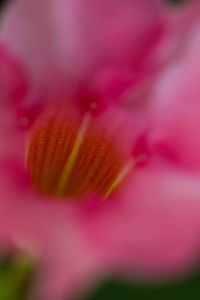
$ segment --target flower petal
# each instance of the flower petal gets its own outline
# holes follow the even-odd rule
[[[5,45],[11,48],[23,61],[36,83],[47,83],[61,85],[60,81],[67,84],[67,77],[74,77],[80,79],[91,78],[93,72],[98,69],[107,68],[113,65],[119,68],[122,66],[122,73],[125,66],[138,64],[145,57],[149,55],[154,45],[160,36],[161,28],[160,16],[156,5],[153,0],[131,1],[127,0],[123,1],[120,0],[116,1],[111,0],[103,1],[75,0],[77,1],[65,0],[44,0],[42,3],[38,0],[19,0],[8,7],[2,23],[1,38]]]
[[[162,75],[156,86],[155,91],[152,96],[153,102],[153,112],[151,133],[150,142],[154,151],[165,157],[170,156],[174,158],[174,160],[180,163],[179,167],[185,167],[191,170],[195,170],[199,172],[200,164],[200,148],[199,135],[200,121],[199,117],[200,111],[200,104],[199,100],[200,94],[199,78],[200,74],[198,65],[199,65],[200,36],[199,33],[200,23],[198,22],[195,27],[190,36],[190,42],[181,57],[173,62]]]
[[[0,90],[1,96],[0,100],[1,104],[9,101],[16,102],[20,100],[25,96],[27,89],[27,85],[25,73],[22,67],[15,57],[8,52],[5,48],[0,45]]]
[[[173,173],[149,169],[135,172],[128,188],[121,192],[120,200],[115,199],[96,212],[86,213],[83,221],[88,237],[96,251],[100,251],[104,258],[108,267],[112,266],[115,271],[129,271],[135,278],[158,279],[171,278],[178,275],[184,276],[188,270],[192,270],[195,266],[199,256],[200,228],[200,222],[199,218],[200,210],[200,200],[199,178],[194,178],[186,177]]]
[[[35,259],[38,264],[39,270],[39,275],[34,293],[36,293],[36,298],[60,299],[68,293],[68,295],[81,292],[79,291],[97,276],[100,265],[99,257],[92,253],[81,235],[81,229],[75,221],[74,212],[65,202],[57,202],[39,195],[30,189],[28,185],[24,180],[19,168],[18,169],[1,163],[1,170],[0,174],[1,182],[0,213],[0,241],[2,246],[8,246],[9,244],[24,251]]]

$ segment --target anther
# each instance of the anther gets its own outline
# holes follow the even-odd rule
[[[88,90],[82,87],[82,88],[79,89],[77,97],[79,100],[80,106],[83,113],[84,114],[89,111],[90,111],[93,116],[99,115],[100,114],[104,112],[107,108],[109,104],[109,101],[95,90]]]

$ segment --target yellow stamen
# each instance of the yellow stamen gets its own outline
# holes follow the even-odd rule
[[[138,163],[145,160],[146,158],[146,156],[145,155],[141,155],[134,159],[130,159],[125,165],[110,186],[106,193],[105,193],[103,198],[106,199],[110,196],[113,192],[122,182],[135,167]]]
[[[81,125],[77,134],[77,136],[71,152],[69,156],[59,179],[58,184],[56,190],[56,194],[61,195],[62,195],[64,191],[69,180],[70,176],[71,173],[77,158],[81,145],[83,141],[89,125],[90,123],[91,118],[91,114],[90,113],[86,113],[82,121]]]
[[[117,176],[107,191],[104,196],[104,199],[107,199],[113,192],[117,187],[131,171],[134,167],[136,164],[136,163],[132,158],[131,161],[130,159],[124,167],[123,167],[121,171]]]

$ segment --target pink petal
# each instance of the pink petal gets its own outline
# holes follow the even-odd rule
[[[1,97],[0,99],[1,103],[9,101],[15,101],[15,102],[20,100],[25,96],[27,89],[27,83],[25,73],[22,67],[15,57],[0,45],[0,85]]]
[[[101,210],[88,212],[82,218],[83,227],[88,235],[88,239],[94,248],[94,251],[100,252],[106,262],[109,270],[110,266],[115,271],[126,274],[129,273],[131,277],[151,279],[152,280],[157,279],[171,278],[178,275],[184,276],[188,270],[194,269],[199,256],[200,228],[199,211],[200,213],[200,205],[199,201],[200,197],[199,178],[194,178],[174,173],[158,170],[148,169],[143,171],[136,170],[130,182],[129,187],[124,189],[118,199],[114,199],[109,203],[105,203]]]
[[[23,61],[36,84],[61,86],[63,83],[68,89],[71,83],[66,80],[77,78],[84,80],[88,78],[91,79],[94,72],[110,67],[119,68],[119,75],[127,66],[132,69],[151,53],[152,49],[159,39],[161,34],[162,28],[159,12],[156,5],[153,0],[131,1],[115,1],[111,0],[103,1],[75,0],[77,1],[65,0],[46,0],[42,1],[36,0],[20,0],[9,6],[3,20],[3,26],[1,32],[1,38],[5,45],[13,50]]]
[[[153,149],[166,158],[169,154],[183,167],[198,171],[200,166],[200,144],[199,135],[200,121],[199,117],[200,111],[200,101],[199,103],[200,91],[199,78],[200,74],[198,65],[199,63],[200,38],[199,33],[200,23],[197,23],[196,26],[190,36],[190,42],[182,56],[171,64],[158,81],[154,92],[152,96],[153,104],[152,131],[150,140]]]
[[[74,212],[65,202],[57,202],[51,199],[47,199],[31,190],[24,180],[19,168],[9,167],[1,164],[1,186],[0,209],[1,213],[0,228],[0,240],[1,244],[6,245],[10,244],[20,248],[35,259],[40,271],[35,292],[38,297],[53,299],[61,299],[65,294],[77,293],[96,277],[100,268],[100,264],[99,257],[93,254],[81,235],[81,229],[75,221]],[[14,171],[18,173],[14,176]]]

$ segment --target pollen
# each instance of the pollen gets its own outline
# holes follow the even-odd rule
[[[83,197],[93,193],[99,194],[103,197],[107,197],[114,193],[120,186],[124,172],[124,158],[119,148],[111,137],[104,132],[106,130],[96,124],[95,119],[90,113],[87,113],[78,120],[66,115],[62,116],[54,115],[43,118],[43,121],[35,128],[30,137],[27,154],[27,168],[32,180],[33,186],[41,192],[50,195],[64,197],[74,199]]]

